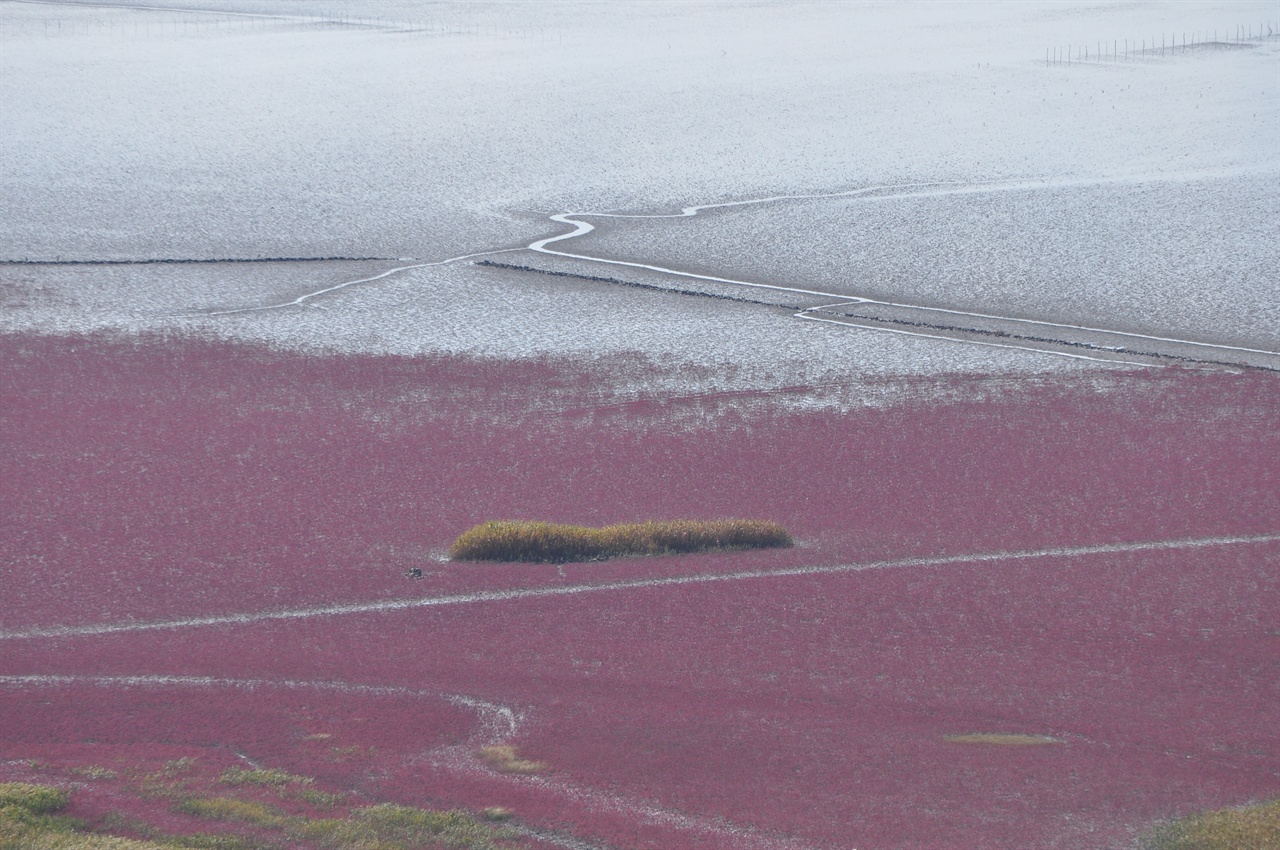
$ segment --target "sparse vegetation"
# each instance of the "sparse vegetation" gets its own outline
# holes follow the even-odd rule
[[[162,768],[156,775],[161,777],[172,778],[190,773],[196,767],[196,759],[188,757],[183,757],[165,762]]]
[[[68,827],[16,823],[0,815],[0,850],[171,850],[182,845],[162,844],[147,840],[140,840],[87,833]]]
[[[292,797],[310,805],[318,807],[329,808],[337,804],[341,798],[340,794],[335,794],[316,790],[312,788],[301,788],[292,792]]]
[[[278,769],[245,769],[233,767],[224,771],[219,778],[220,782],[231,785],[248,785],[279,788],[292,784],[305,785],[313,785],[313,780],[309,777],[298,776]]]
[[[1253,805],[1206,812],[1168,823],[1156,829],[1149,838],[1146,847],[1150,850],[1280,850],[1280,799]]]
[[[781,525],[770,521],[729,519],[711,521],[689,520],[621,524],[597,528],[532,521],[490,521],[468,530],[456,539],[450,549],[450,557],[459,560],[562,562],[596,560],[624,556],[645,556],[690,553],[709,550],[784,547],[792,545],[793,539]]]
[[[82,823],[74,819],[57,815],[68,803],[67,792],[52,787],[23,783],[0,783],[0,850],[165,850],[158,845],[121,838],[86,834]]]
[[[228,797],[186,798],[173,808],[182,813],[212,820],[232,822],[267,832],[265,836],[207,833],[168,836],[157,831],[144,821],[116,813],[105,815],[96,829],[132,832],[145,837],[139,839],[122,837],[91,830],[85,822],[57,814],[69,804],[67,792],[47,786],[19,783],[0,783],[0,850],[271,850],[284,846],[322,850],[426,850],[430,848],[453,848],[457,850],[499,850],[515,834],[463,811],[435,811],[386,803],[352,810],[347,818],[314,819],[293,815],[260,803]],[[290,777],[286,783],[311,784],[305,777]]]
[[[276,791],[282,799],[296,799],[315,806],[330,807],[336,804],[339,799],[337,795],[319,791],[311,787],[315,783],[312,778],[293,774],[277,769],[248,769],[233,767],[224,771],[219,777],[219,782],[233,786],[251,786],[270,789]]]
[[[191,798],[180,801],[175,807],[177,811],[199,817],[211,819],[241,822],[269,828],[281,828],[287,824],[287,817],[280,812],[260,803],[225,797],[210,797],[208,798]]]
[[[490,850],[497,847],[495,839],[511,837],[461,811],[432,811],[390,804],[384,804],[355,810],[349,819],[315,820],[305,822],[300,834],[325,850],[411,850],[422,847],[465,848],[469,850]]]
[[[163,845],[166,849],[171,848],[185,850],[278,850],[278,845],[264,843],[240,836],[224,834],[213,834],[200,833],[196,834],[166,837]]]

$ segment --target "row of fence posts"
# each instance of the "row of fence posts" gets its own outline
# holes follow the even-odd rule
[[[1216,44],[1228,46],[1264,40],[1275,36],[1276,32],[1274,25],[1263,22],[1256,30],[1250,25],[1240,25],[1231,30],[1215,31],[1210,38],[1209,31],[1188,33],[1182,32],[1180,42],[1177,34],[1161,34],[1158,44],[1154,37],[1150,40],[1116,39],[1109,45],[1102,41],[1095,42],[1092,53],[1088,44],[1069,45],[1064,48],[1055,46],[1046,48],[1046,65],[1054,65],[1090,62],[1108,62],[1129,61],[1135,58],[1163,56],[1199,46]]]

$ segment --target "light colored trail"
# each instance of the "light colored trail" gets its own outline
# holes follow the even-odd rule
[[[612,260],[549,249],[548,245],[581,237],[595,230],[595,226],[580,219],[584,217],[640,219],[662,219],[694,217],[705,210],[772,203],[791,200],[814,200],[856,197],[901,188],[914,188],[959,185],[952,181],[895,185],[889,184],[833,193],[781,195],[685,207],[679,213],[663,214],[637,214],[570,212],[550,216],[550,220],[573,227],[573,231],[537,240],[526,247],[535,252],[610,265],[635,268],[688,278],[767,290],[842,299],[859,303],[877,303],[865,298],[826,291],[792,287],[704,275],[653,265],[628,261]]]
[[[653,578],[591,584],[580,584],[477,592],[428,597],[207,616],[148,622],[126,622],[44,627],[0,633],[0,640],[9,641],[48,638],[67,638],[219,626],[249,625],[263,622],[297,620],[481,603],[572,596],[585,594],[786,577],[835,574],[908,567],[925,567],[1048,558],[1207,548],[1220,546],[1264,544],[1280,541],[1280,534],[1214,537],[1081,546],[898,559],[851,564],[807,566]]]
[[[836,292],[770,284],[700,274],[651,264],[603,258],[552,249],[546,246],[582,237],[595,230],[595,226],[582,218],[668,219],[693,217],[706,210],[798,200],[816,200],[845,198],[867,201],[1004,191],[1027,191],[1036,189],[1166,180],[1182,180],[1213,175],[1201,171],[1169,175],[1086,180],[991,181],[977,182],[944,181],[906,184],[888,184],[834,193],[782,195],[685,207],[679,213],[659,214],[631,214],[600,212],[569,212],[551,216],[550,220],[573,227],[572,231],[534,241],[526,247],[531,251],[605,265],[633,268],[708,282],[842,300],[847,304],[861,304],[912,309],[959,317],[1021,323],[1033,327],[1107,334],[1152,342],[1173,343],[1199,347],[1209,350],[1231,351],[1280,357],[1279,351],[1212,343],[1065,323],[881,300]],[[916,331],[911,332],[819,319],[805,314],[818,307],[796,313],[799,318],[934,339],[941,338],[978,345],[1021,350],[1106,363],[1128,362],[1014,344],[948,337]]]
[[[979,318],[1021,323],[1037,327],[1044,327],[1091,332],[1153,341],[1174,343],[1217,350],[1227,350],[1276,356],[1280,356],[1280,352],[1268,350],[1167,337],[1055,322],[936,307],[929,307],[912,304],[878,300],[867,298],[861,298],[854,302],[848,302],[911,309],[958,316],[968,318]],[[810,311],[826,308],[809,308]],[[985,343],[991,345],[996,343]]]
[[[470,709],[484,719],[485,744],[509,739],[517,733],[522,716],[510,707],[467,696],[415,688],[370,685],[331,681],[277,680],[164,675],[101,676],[90,675],[0,675],[0,685],[53,687],[83,684],[106,688],[171,687],[253,690],[281,689],[294,690],[315,690],[375,696],[402,696],[439,699]]]
[[[621,218],[669,218],[690,217],[705,209],[740,206],[790,200],[833,198],[882,190],[888,187],[871,188],[817,195],[779,195],[770,197],[688,207],[678,214],[660,215],[628,215],[604,213],[565,213],[549,217],[554,221],[575,226],[573,232],[543,239],[525,247],[497,249],[470,253],[438,261],[418,263],[397,267],[373,276],[345,282],[307,293],[287,302],[226,310],[178,314],[172,318],[200,318],[243,314],[283,309],[300,306],[312,299],[354,286],[379,280],[409,270],[444,265],[482,257],[527,250],[606,263],[633,266],[671,274],[731,284],[804,294],[825,296],[829,293],[696,275],[642,264],[616,262],[548,250],[545,245],[583,235],[595,229],[588,223],[574,220],[571,216],[580,215]],[[918,186],[951,185],[946,184],[923,183],[907,185]],[[24,2],[46,3],[50,0],[20,0]],[[869,299],[854,299],[866,303]]]
[[[688,832],[698,832],[734,840],[734,846],[743,850],[811,850],[811,846],[795,838],[776,837],[764,834],[755,828],[733,823],[721,817],[692,815],[666,808],[657,803],[640,801],[593,788],[567,782],[559,778],[536,776],[525,777],[524,782],[571,799],[598,812],[610,812],[639,820],[642,824],[672,828]]]
[[[418,263],[397,267],[369,277],[348,281],[308,293],[287,302],[228,310],[182,314],[174,318],[195,318],[232,315],[282,309],[302,305],[309,300],[356,285],[372,282],[409,270],[444,265],[471,259],[524,250],[523,248],[506,248],[472,253],[449,258],[444,260]]]
[[[1074,353],[1043,349],[1006,343],[999,343],[982,340],[944,336],[940,334],[906,330],[832,319],[826,319],[811,315],[807,309],[793,315],[804,320],[847,327],[854,327],[875,332],[891,333],[931,339],[945,339],[955,342],[993,347],[1053,354],[1058,356],[1109,364],[1129,362],[1103,357],[1095,357]],[[1144,366],[1157,366],[1165,369],[1165,364],[1144,364]]]

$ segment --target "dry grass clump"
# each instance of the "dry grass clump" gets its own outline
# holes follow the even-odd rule
[[[186,798],[174,807],[179,812],[207,819],[242,822],[269,828],[280,828],[288,824],[288,819],[281,812],[260,803],[226,797]]]
[[[531,774],[540,772],[546,769],[547,765],[542,762],[521,758],[514,747],[507,745],[493,745],[481,748],[480,755],[490,766],[499,771],[508,773]]]
[[[944,736],[944,740],[950,743],[999,745],[1008,746],[1032,746],[1037,745],[1060,744],[1060,740],[1046,736],[1011,733],[969,733]]]
[[[1146,845],[1149,850],[1280,850],[1280,799],[1254,805],[1220,810],[1198,814],[1163,825],[1152,833]]]
[[[614,557],[678,554],[723,549],[787,547],[793,544],[793,538],[781,525],[770,521],[728,519],[711,521],[685,520],[623,524],[596,528],[531,521],[490,521],[469,529],[456,539],[450,549],[450,557],[457,560],[560,562],[597,560]]]
[[[311,785],[315,781],[309,777],[297,776],[278,769],[247,769],[232,767],[224,771],[219,778],[220,782],[231,785],[248,785],[279,788],[290,784]]]

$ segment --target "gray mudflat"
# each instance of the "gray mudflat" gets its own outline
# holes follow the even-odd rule
[[[902,192],[878,197],[794,201],[706,211],[690,219],[590,219],[599,229],[571,243],[576,252],[749,281],[815,289],[878,300],[1280,351],[1280,290],[1275,285],[1275,269],[1280,268],[1280,204],[1280,173],[1258,172],[1231,176],[1166,177],[1068,185],[971,186]]]

